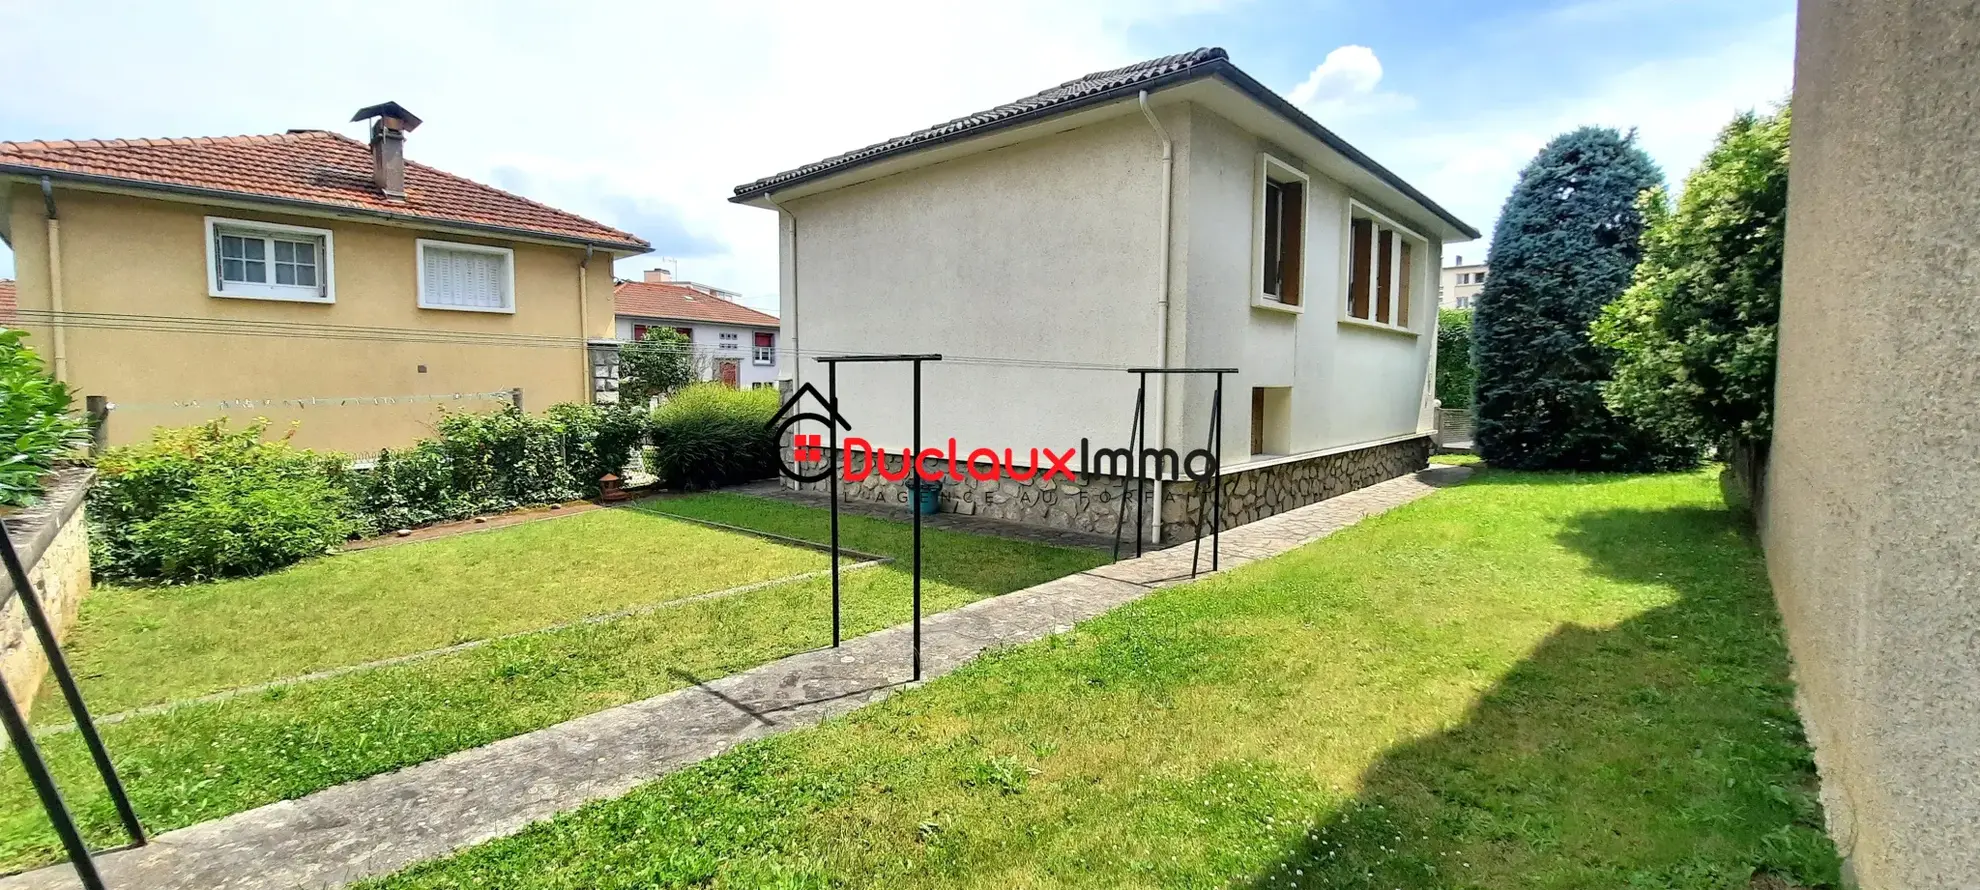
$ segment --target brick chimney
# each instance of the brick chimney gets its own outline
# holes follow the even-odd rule
[[[387,102],[361,109],[353,116],[352,121],[372,119],[370,145],[373,162],[374,185],[387,197],[401,199],[405,198],[405,173],[404,146],[405,134],[413,130],[423,122],[396,102]]]
[[[667,283],[673,281],[673,275],[671,271],[663,268],[647,269],[643,274],[643,281],[646,283]]]

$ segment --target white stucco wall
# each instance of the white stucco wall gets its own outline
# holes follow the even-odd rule
[[[789,358],[783,351],[782,334],[776,329],[739,326],[700,321],[661,319],[618,315],[615,320],[615,336],[622,341],[632,341],[634,325],[641,325],[691,328],[691,341],[698,358],[705,367],[703,371],[703,379],[715,379],[714,359],[735,360],[739,363],[739,388],[747,389],[758,384],[774,384],[778,377],[779,366]],[[758,331],[778,334],[777,352],[769,365],[755,364],[753,357],[754,336]],[[737,334],[733,349],[723,349],[722,333]]]
[[[1125,442],[1132,419],[1135,380],[1127,373],[968,361],[973,358],[1143,367],[1156,360],[1155,294],[1159,262],[1160,148],[1147,122],[1134,112],[1037,139],[782,203],[783,323],[788,376],[824,387],[824,370],[812,357],[834,353],[940,352],[952,360],[925,366],[923,447],[957,437],[964,447],[1071,448],[1084,436],[1111,446]],[[1251,306],[1254,211],[1260,140],[1202,106],[1178,103],[1157,109],[1175,144],[1170,365],[1239,366],[1243,373],[1226,381],[1224,437],[1227,465],[1248,456],[1251,386],[1292,387],[1290,451],[1296,454],[1377,442],[1426,431],[1424,401],[1434,335],[1438,241],[1433,234],[1413,270],[1413,335],[1342,323],[1348,190],[1283,149],[1272,153],[1312,174],[1304,268],[1305,313],[1294,315]],[[846,365],[840,372],[840,393],[855,435],[895,449],[908,442],[908,367]],[[1179,449],[1199,447],[1207,433],[1212,382],[1178,378],[1169,400],[1168,444]]]
[[[1194,366],[1235,366],[1243,369],[1236,381],[1226,381],[1224,430],[1227,462],[1235,464],[1249,448],[1251,387],[1292,387],[1291,450],[1300,453],[1374,442],[1422,431],[1422,404],[1434,341],[1436,259],[1442,244],[1427,231],[1428,249],[1414,262],[1411,314],[1415,335],[1341,322],[1345,300],[1348,202],[1351,196],[1395,218],[1402,215],[1354,194],[1287,150],[1267,143],[1205,108],[1192,105],[1188,129],[1187,310],[1184,314],[1185,360]],[[1310,175],[1302,274],[1303,312],[1296,314],[1252,306],[1250,296],[1256,288],[1252,255],[1260,152],[1266,152]],[[1178,435],[1192,436],[1207,425],[1210,399],[1207,383],[1193,382],[1183,404]]]
[[[925,365],[923,435],[925,446],[956,436],[964,447],[1069,448],[1084,436],[1124,441],[1133,415],[1134,381],[1125,372],[969,362],[972,357],[1026,362],[1144,365],[1155,362],[1154,304],[1157,275],[1160,151],[1148,124],[1138,116],[1115,118],[1075,130],[787,202],[783,245],[785,346],[804,351],[788,371],[825,389],[825,370],[812,357],[832,353],[938,352],[952,360]],[[855,435],[895,449],[909,443],[909,367],[845,365],[840,372],[840,395]]]

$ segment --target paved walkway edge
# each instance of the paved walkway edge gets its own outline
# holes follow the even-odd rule
[[[718,754],[734,745],[842,715],[906,686],[910,632],[905,624],[849,640],[837,649],[815,650],[408,768],[160,835],[149,846],[100,857],[98,865],[110,887],[228,890],[239,888],[335,888],[515,833],[529,825],[593,801],[621,796],[639,785]],[[1162,587],[1188,581],[1192,545],[1187,544],[967,605],[923,619],[924,676],[944,676],[992,647],[1026,642],[1064,631]],[[1469,468],[1438,466],[1223,533],[1224,570],[1298,547],[1469,476]],[[69,866],[63,864],[0,880],[0,890],[78,887]]]

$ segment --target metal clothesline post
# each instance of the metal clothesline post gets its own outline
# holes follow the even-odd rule
[[[1136,507],[1136,556],[1142,553],[1141,529],[1145,522],[1147,506],[1144,495],[1147,476],[1144,455],[1149,437],[1145,418],[1147,379],[1149,374],[1194,375],[1214,375],[1215,383],[1207,445],[1213,464],[1210,481],[1211,489],[1208,506],[1212,520],[1212,571],[1219,567],[1220,535],[1222,520],[1221,476],[1222,460],[1223,379],[1225,375],[1239,373],[1239,368],[1126,368],[1138,377],[1134,429],[1139,435],[1131,432],[1129,447],[1135,475]],[[1198,575],[1205,505],[1200,504],[1197,511],[1195,546],[1191,576]],[[1121,540],[1121,523],[1126,511],[1124,484],[1121,513],[1117,520],[1115,554],[1118,559]],[[1155,460],[1153,472],[1161,473],[1161,458]],[[1179,464],[1186,463],[1187,458],[1181,458]],[[1156,505],[1158,519],[1161,505]]]
[[[912,418],[912,450],[907,457],[905,470],[913,492],[918,492],[916,466],[921,449],[921,393],[922,363],[930,361],[942,361],[942,354],[848,355],[819,357],[815,360],[828,366],[828,405],[834,424],[839,417],[836,384],[836,365],[843,363],[888,363],[907,362],[912,364],[911,414]],[[917,496],[911,498],[913,520],[912,567],[912,678],[916,683],[922,679],[922,519]],[[837,495],[836,475],[833,476],[830,512],[832,525],[832,557],[834,577],[834,604],[835,646],[838,640],[839,603],[837,578],[840,547],[837,531],[840,507]],[[837,434],[835,426],[831,436],[836,451]]]
[[[841,574],[839,554],[840,547],[839,480],[838,469],[843,466],[843,457],[839,452],[839,425],[835,422],[828,422],[831,450],[828,456],[828,483],[831,503],[830,524],[832,599],[832,646],[837,649],[841,643]],[[828,415],[835,418],[840,417],[836,379],[837,363],[827,363],[828,375]]]
[[[85,704],[54,630],[4,524],[0,521],[0,560],[35,634],[82,737],[133,846],[147,844],[146,835]],[[92,856],[48,771],[11,691],[0,681],[0,719],[34,787],[85,888],[95,889],[104,886],[95,870]]]

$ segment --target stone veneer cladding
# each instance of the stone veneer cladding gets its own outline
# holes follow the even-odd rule
[[[1364,448],[1277,463],[1254,469],[1234,468],[1223,476],[1225,530],[1411,473],[1426,466],[1433,447],[1428,435]],[[1105,535],[1114,533],[1123,499],[1133,499],[1133,478],[1089,473],[1075,475],[1075,480],[1034,478],[1023,482],[1006,477],[979,481],[964,470],[962,480],[943,479],[941,511]],[[1164,483],[1161,508],[1164,542],[1193,540],[1205,486],[1186,480]],[[841,497],[848,501],[899,504],[905,512],[908,496],[906,482],[888,481],[876,472],[859,481],[841,480]],[[786,486],[813,491],[827,491],[829,482],[797,483],[785,479]],[[903,459],[898,451],[885,458],[888,471],[900,473]],[[814,473],[821,464],[809,462],[803,469]],[[788,445],[782,457],[789,464]]]

